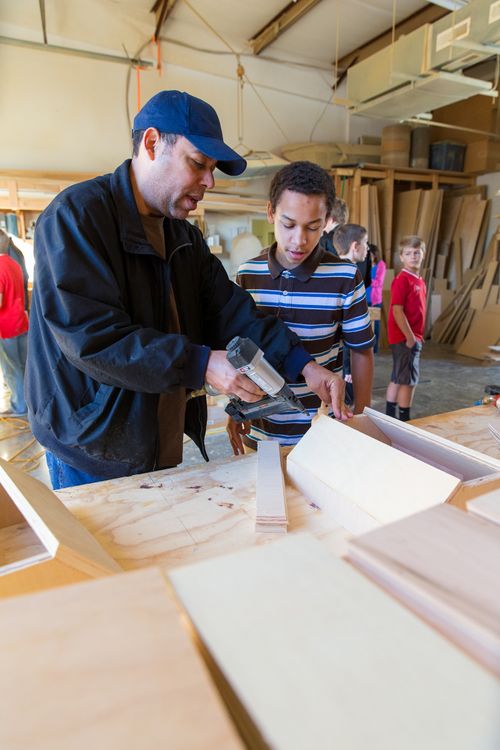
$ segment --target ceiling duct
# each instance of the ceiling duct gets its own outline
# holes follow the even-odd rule
[[[500,53],[500,46],[496,47],[500,39],[500,0],[474,0],[470,4],[452,14],[447,15],[433,24],[431,37],[429,67],[433,69],[443,69],[451,72],[474,64],[492,55]]]
[[[347,73],[347,97],[349,109],[355,114],[393,119],[406,119],[479,94],[496,95],[491,83],[465,76],[461,72],[465,60],[470,60],[469,65],[490,56],[498,49],[493,44],[500,36],[500,1],[474,0],[468,6],[431,24],[427,24],[400,38],[396,42],[350,68]]]

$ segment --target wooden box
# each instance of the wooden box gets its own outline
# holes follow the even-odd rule
[[[465,159],[465,172],[474,174],[479,174],[500,171],[500,142],[483,139],[485,140],[476,141],[468,144]]]
[[[289,454],[287,461],[287,476],[301,492],[322,509],[332,514],[340,525],[352,533],[361,533],[447,501],[464,508],[466,500],[500,486],[500,461],[370,409],[366,408],[362,414],[342,424],[325,416],[316,419],[311,428]]]
[[[121,572],[120,567],[70,512],[51,490],[40,482],[0,459],[0,597],[22,594],[84,580],[95,577]]]

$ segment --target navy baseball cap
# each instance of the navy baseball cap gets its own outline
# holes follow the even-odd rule
[[[247,163],[239,154],[224,143],[222,131],[219,119],[213,107],[204,101],[187,93],[174,90],[158,92],[144,105],[134,118],[133,131],[142,130],[153,127],[162,132],[182,135],[186,138],[202,153],[208,157],[217,161],[217,167],[225,173],[234,176],[239,175],[246,169]]]

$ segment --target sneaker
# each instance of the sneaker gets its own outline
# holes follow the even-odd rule
[[[13,411],[9,409],[7,410],[0,411],[0,417],[12,417],[23,418],[27,418],[27,411],[21,413]]]

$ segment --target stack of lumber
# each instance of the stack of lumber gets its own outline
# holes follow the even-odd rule
[[[287,515],[284,479],[282,469],[279,442],[271,440],[266,440],[258,442],[257,463],[256,506],[256,518],[255,531],[262,532],[282,533],[287,531],[288,520]]]
[[[423,269],[428,272],[431,278],[433,274],[441,219],[443,199],[443,190],[408,190],[410,191],[399,192],[395,197],[393,231],[393,255],[390,266],[399,266],[398,244],[402,237],[409,235],[417,235],[424,240],[427,250],[424,260]]]
[[[168,583],[159,569],[150,568],[0,602],[0,636],[2,644],[0,679],[0,746],[5,750],[87,750],[92,747],[113,750],[157,750],[162,747],[171,750],[241,749],[242,745],[185,627]]]
[[[489,346],[500,343],[500,307],[499,298],[500,282],[499,271],[500,249],[500,232],[497,232],[491,240],[488,248],[478,265],[464,274],[464,282],[448,305],[434,323],[432,331],[432,341],[439,343],[453,343],[458,353],[480,359],[486,358]]]
[[[494,748],[498,742],[498,680],[341,559],[334,558],[320,541],[300,533],[270,544],[172,571],[169,578],[198,635],[204,656],[248,748],[274,748],[278,750],[302,750],[306,748],[343,748],[350,750],[391,747],[412,750]]]
[[[369,242],[376,245],[379,249],[383,247],[382,243],[380,219],[379,200],[378,190],[376,186],[367,184],[362,186],[360,190],[360,219],[359,224],[367,229],[368,238]]]
[[[500,575],[500,527],[448,505],[435,507],[349,541],[348,557],[360,569],[493,672],[500,677],[500,599],[497,594]]]

